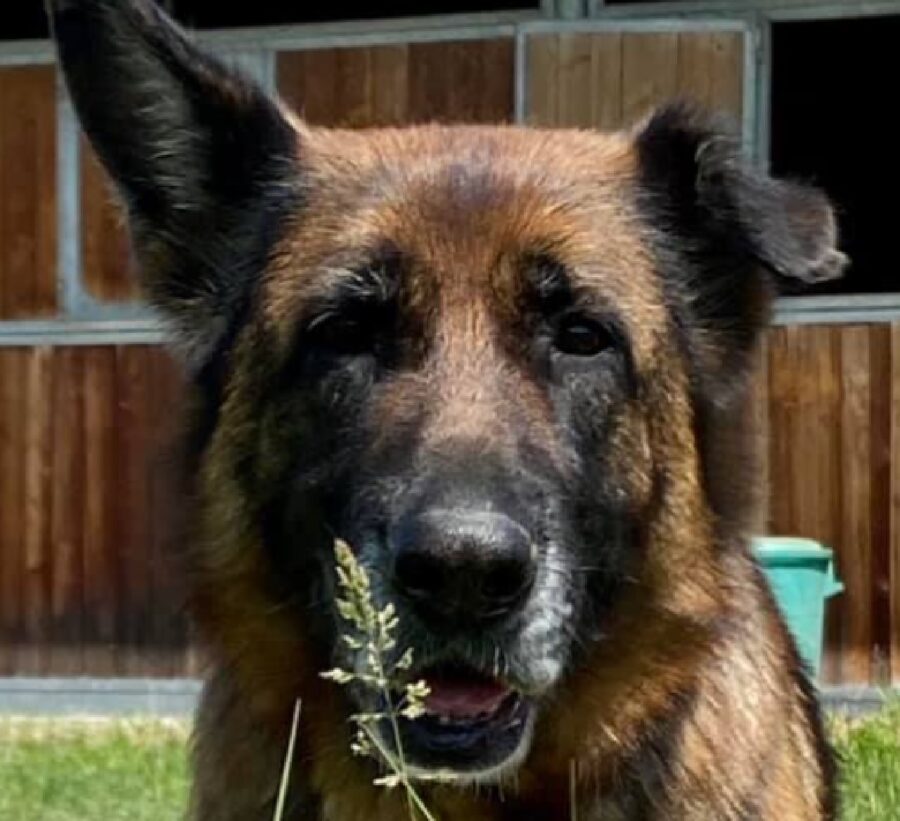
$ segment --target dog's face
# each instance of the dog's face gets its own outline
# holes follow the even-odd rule
[[[319,169],[306,206],[261,290],[261,332],[273,354],[272,377],[264,392],[247,398],[262,421],[261,452],[290,454],[272,477],[265,544],[284,584],[283,594],[313,586],[302,598],[333,601],[333,535],[349,541],[371,577],[377,606],[393,601],[400,617],[397,652],[412,647],[415,675],[431,685],[425,717],[403,724],[406,752],[415,764],[483,775],[524,755],[537,706],[577,659],[576,645],[595,642],[621,586],[641,573],[636,525],[646,518],[654,481],[640,386],[655,370],[668,321],[663,295],[638,237],[641,217],[633,201],[634,155],[630,139],[483,130],[429,129],[360,137],[308,132],[302,150]],[[330,608],[320,630],[326,646],[340,648],[341,618]],[[346,667],[364,667],[366,649],[339,661]],[[377,709],[361,691],[363,711]]]
[[[196,435],[199,511],[195,569],[225,587],[240,576],[253,587],[252,606],[283,633],[305,634],[320,666],[366,667],[365,650],[351,650],[340,638],[348,629],[335,607],[334,538],[347,541],[370,576],[376,606],[394,602],[400,618],[395,652],[413,649],[412,677],[429,681],[426,716],[401,725],[404,752],[415,770],[449,770],[475,780],[491,780],[520,764],[561,691],[625,630],[637,645],[663,623],[702,626],[714,601],[719,497],[737,477],[719,476],[708,430],[738,423],[740,390],[757,333],[765,321],[770,273],[808,278],[832,276],[842,267],[829,206],[817,192],[755,175],[743,168],[733,147],[701,118],[684,108],[665,109],[630,133],[611,135],[496,128],[423,128],[366,134],[307,129],[254,88],[195,51],[147,1],[59,0],[52,4],[63,63],[83,122],[128,203],[148,294],[171,323],[202,399]],[[382,709],[378,699],[365,688],[351,691],[357,712]]]

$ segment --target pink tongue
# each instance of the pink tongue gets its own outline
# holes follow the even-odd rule
[[[425,706],[428,713],[454,718],[471,718],[495,712],[499,707],[510,691],[497,681],[438,678],[433,680],[427,679],[430,691],[425,701]]]

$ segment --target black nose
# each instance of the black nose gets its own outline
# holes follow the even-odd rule
[[[450,629],[484,625],[501,620],[521,608],[534,582],[536,568],[531,539],[524,528],[505,514],[482,510],[430,509],[416,515],[407,517],[392,531],[391,540],[394,553],[394,582],[398,590],[425,620]]]

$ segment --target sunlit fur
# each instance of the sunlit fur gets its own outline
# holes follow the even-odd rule
[[[81,120],[128,206],[146,292],[172,328],[191,379],[184,476],[185,566],[191,609],[212,661],[196,731],[192,816],[200,821],[270,819],[295,700],[304,701],[287,818],[390,821],[405,817],[403,796],[374,786],[375,767],[350,755],[348,714],[369,704],[318,677],[335,663],[358,663],[337,641],[344,627],[334,607],[333,538],[346,539],[370,574],[379,606],[394,598],[387,528],[423,493],[464,490],[514,506],[540,554],[537,583],[522,611],[501,629],[446,637],[436,634],[399,598],[400,648],[413,647],[418,667],[449,656],[498,675],[532,699],[535,720],[515,755],[458,783],[421,788],[436,817],[464,821],[587,819],[825,819],[834,817],[831,763],[810,685],[748,547],[757,495],[746,392],[756,340],[767,319],[773,274],[811,279],[835,275],[842,267],[830,207],[820,193],[750,171],[715,123],[686,107],[669,107],[623,134],[442,125],[356,133],[309,128],[246,81],[199,53],[148,0],[50,0],[62,62]],[[561,310],[579,310],[603,325],[609,344],[594,357],[567,356],[555,347],[553,328]],[[354,347],[346,321],[361,301],[375,325]],[[577,808],[569,806],[569,779],[574,771]]]

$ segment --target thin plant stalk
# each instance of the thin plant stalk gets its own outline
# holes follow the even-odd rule
[[[418,792],[409,780],[405,768],[384,745],[376,733],[370,727],[363,725],[362,729],[384,760],[388,767],[401,777],[409,803],[410,818],[414,821],[415,817],[412,804],[419,810],[427,821],[438,821],[430,811]]]
[[[290,772],[293,760],[300,719],[302,702],[297,698],[294,709],[291,729],[280,781],[273,821],[282,821],[284,812],[290,777]]]
[[[415,819],[415,813],[413,807],[413,796],[414,790],[409,780],[399,727],[397,720],[395,707],[380,654],[376,654],[377,669],[387,707],[387,713],[392,729],[399,766],[398,774],[401,776],[406,794],[410,819]],[[375,735],[370,732],[370,736]]]

